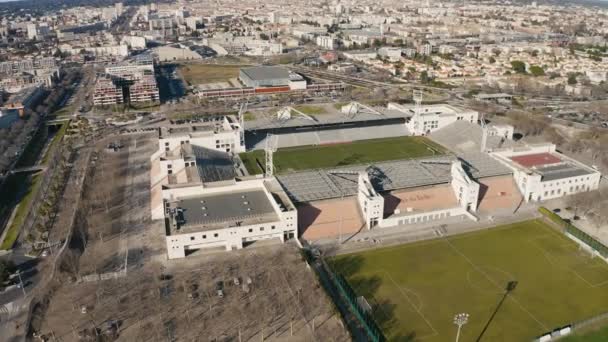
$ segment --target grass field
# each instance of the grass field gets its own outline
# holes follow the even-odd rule
[[[298,110],[305,114],[310,115],[318,115],[327,114],[327,112],[325,108],[321,106],[305,105],[299,105],[294,107],[294,109]]]
[[[608,341],[608,326],[601,328],[602,329],[586,331],[582,333],[575,332],[570,336],[566,338],[559,340],[561,342],[604,342]]]
[[[274,155],[275,170],[279,173],[283,172],[309,169],[324,168],[399,159],[403,159],[421,157],[444,153],[444,149],[423,137],[398,137],[381,139],[363,140],[350,143],[316,146],[305,146],[279,149]],[[258,150],[240,154],[240,157],[250,174],[258,174],[263,172],[256,161],[264,165],[264,150]]]
[[[608,264],[599,258],[592,258],[569,239],[540,221],[534,220],[448,238],[403,245],[354,254],[338,256],[331,261],[335,270],[344,274],[358,295],[364,295],[373,307],[373,314],[388,339],[400,341],[450,341],[455,337],[456,327],[453,323],[454,315],[461,312],[470,314],[468,323],[463,327],[461,341],[531,341],[534,337],[562,326],[608,311]],[[518,281],[517,286],[501,304],[508,281]]]
[[[239,69],[243,66],[239,65],[228,65],[206,64],[188,64],[180,66],[180,71],[185,81],[190,85],[211,83],[218,82],[223,82],[227,81],[231,78],[236,78],[239,74]]]

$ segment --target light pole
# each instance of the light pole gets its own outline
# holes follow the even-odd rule
[[[454,316],[454,324],[458,326],[458,328],[456,338],[456,342],[460,341],[459,340],[460,333],[462,326],[468,322],[469,314],[465,313],[459,313]]]

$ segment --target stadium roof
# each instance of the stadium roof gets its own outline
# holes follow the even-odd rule
[[[182,211],[184,221],[181,225],[180,230],[201,231],[218,228],[219,225],[224,228],[233,226],[255,224],[279,220],[271,203],[266,194],[263,190],[252,190],[249,191],[222,193],[204,196],[193,197],[180,200],[179,207]]]
[[[230,154],[194,145],[191,145],[192,152],[196,159],[196,164],[201,181],[205,183],[229,180],[234,179],[236,175],[232,159]]]
[[[256,116],[256,120],[246,121],[244,123],[246,130],[258,130],[279,128],[286,127],[317,126],[336,124],[341,124],[350,123],[379,120],[384,121],[393,120],[401,123],[405,123],[405,114],[395,110],[388,110],[384,108],[373,108],[381,113],[380,115],[362,111],[352,115],[340,113],[328,113],[321,115],[314,116],[315,121],[300,116],[294,115],[289,119],[279,119],[277,115],[260,116]]]
[[[289,72],[286,68],[274,66],[257,66],[253,67],[240,68],[240,71],[254,81],[262,81],[270,79],[289,79]]]
[[[353,141],[384,138],[405,136],[410,135],[405,125],[401,124],[383,124],[381,125],[356,127],[348,128],[340,128],[321,130],[299,130],[295,132],[290,132],[286,134],[274,134],[278,148],[283,148],[310,145],[319,145]],[[247,149],[265,149],[267,135],[263,134],[248,133],[246,137]]]
[[[441,156],[437,157],[392,161],[375,163],[371,167],[370,164],[341,167],[333,169],[305,171],[276,176],[278,180],[294,202],[307,202],[355,195],[357,190],[357,172],[366,170],[370,175],[370,179],[378,191],[387,191],[431,185],[451,182],[451,163],[457,160],[462,161],[464,169],[474,178],[479,178],[511,174],[511,170],[486,154],[478,152],[472,152],[461,155],[459,159],[454,156]]]
[[[482,129],[480,125],[463,120],[458,120],[446,126],[431,133],[428,137],[432,140],[444,146],[457,153],[474,152],[481,151]],[[498,136],[488,136],[486,143],[487,149],[502,148],[512,146],[516,144],[514,141],[509,140],[505,140]]]

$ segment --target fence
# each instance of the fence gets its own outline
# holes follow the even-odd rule
[[[604,258],[608,258],[608,248],[599,241],[591,236],[572,225],[568,224],[565,228],[566,232],[579,240],[587,245],[595,251],[596,251]]]
[[[342,275],[334,273],[322,258],[315,259],[310,250],[304,248],[304,253],[310,264],[313,264],[322,285],[342,315],[345,322],[348,325],[354,340],[366,340],[374,342],[383,342],[386,340],[370,313],[367,312],[361,308],[356,299],[356,294]],[[355,318],[353,320],[348,318]]]
[[[558,215],[543,207],[539,208],[539,212],[547,218],[558,225],[563,228],[565,233],[569,234],[599,253],[602,257],[608,259],[608,247],[604,245],[599,241],[570,223],[564,220]]]
[[[355,293],[343,276],[338,274],[335,278],[339,291],[347,301],[352,311],[365,330],[369,338],[373,341],[384,341],[384,337],[381,331],[377,326],[372,316],[360,306],[356,299],[357,298]]]

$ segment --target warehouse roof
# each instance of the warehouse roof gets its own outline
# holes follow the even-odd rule
[[[255,67],[251,67],[241,68],[240,71],[253,81],[261,81],[271,79],[289,79],[289,71],[283,67],[271,66],[257,66]]]

